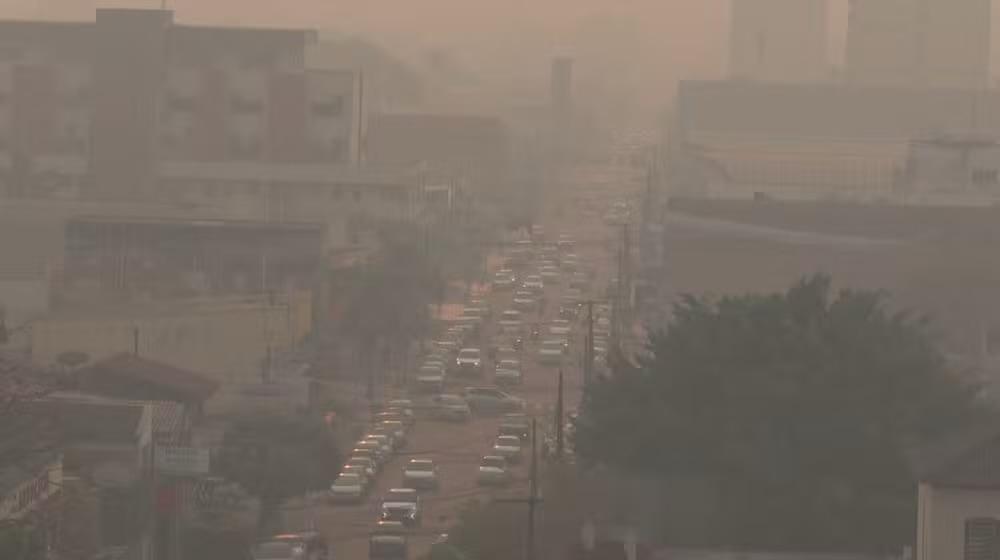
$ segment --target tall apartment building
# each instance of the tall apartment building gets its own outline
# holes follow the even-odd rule
[[[351,71],[310,71],[305,64],[305,48],[315,40],[314,32],[303,30],[210,27],[175,24],[170,11],[99,9],[94,22],[68,23],[0,20],[0,178],[7,190],[55,188],[73,182],[81,192],[99,198],[144,198],[157,186],[160,166],[170,162],[348,163],[358,160],[362,123],[358,79]]]
[[[991,0],[850,0],[846,57],[846,79],[853,84],[879,86],[929,87],[972,89],[987,87],[989,80],[991,29]]]
[[[730,47],[729,72],[730,78],[777,82],[812,82],[823,81],[829,78],[830,71],[827,53],[828,20],[826,0],[732,0],[731,7]]]

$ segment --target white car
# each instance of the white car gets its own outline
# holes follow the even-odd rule
[[[329,491],[329,497],[331,502],[336,503],[359,503],[363,499],[366,486],[364,479],[358,474],[354,473],[342,473],[335,481],[332,485]]]
[[[521,447],[521,439],[515,436],[505,436],[498,436],[493,446],[493,454],[504,457],[510,463],[515,464],[521,461],[522,448]]]
[[[430,459],[412,459],[404,466],[403,473],[403,485],[408,488],[419,489],[438,489],[440,484],[436,464]]]
[[[494,275],[493,282],[493,288],[500,290],[512,289],[516,283],[516,277],[512,271],[509,272],[499,271]]]
[[[478,471],[477,481],[479,485],[505,486],[510,482],[511,476],[508,467],[507,461],[503,456],[497,455],[487,455],[482,458]]]
[[[544,290],[544,282],[542,276],[538,275],[528,275],[522,284],[522,288],[529,291],[536,292],[540,292]]]
[[[533,292],[524,290],[519,290],[514,295],[512,299],[512,304],[516,309],[526,311],[532,311],[538,307],[538,302]]]
[[[565,337],[569,335],[572,330],[572,325],[569,320],[561,319],[553,319],[548,327],[548,333],[557,337]]]
[[[560,279],[561,273],[559,269],[555,266],[545,266],[540,269],[539,274],[544,282],[555,283]]]
[[[521,335],[523,328],[522,315],[520,311],[511,309],[503,312],[498,323],[501,332],[510,335]]]

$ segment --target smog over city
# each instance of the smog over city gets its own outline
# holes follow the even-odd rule
[[[1000,132],[1000,13],[989,0],[289,0],[0,0],[0,560],[996,560],[1000,551]]]

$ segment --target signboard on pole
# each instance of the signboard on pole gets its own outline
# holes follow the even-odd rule
[[[208,449],[179,446],[158,446],[155,451],[155,466],[160,473],[168,475],[185,476],[203,476],[210,473],[210,454]]]

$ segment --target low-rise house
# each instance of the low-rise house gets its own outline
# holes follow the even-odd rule
[[[195,417],[199,415],[203,409],[204,404],[219,388],[219,382],[192,371],[127,353],[119,353],[91,365],[80,371],[78,376],[80,388],[85,391],[118,398],[145,401],[168,401],[182,404]]]
[[[952,434],[917,450],[912,457],[915,477],[918,481],[917,560],[992,560],[1000,555],[1000,447],[1000,422],[995,422]]]

